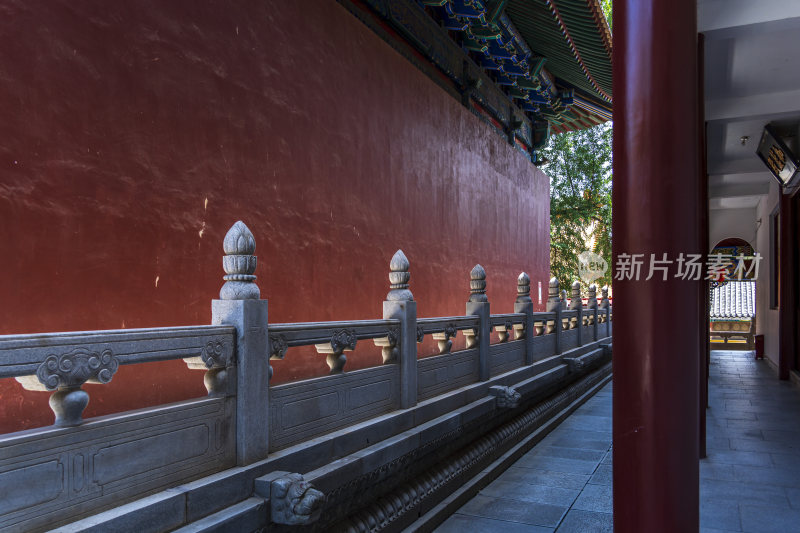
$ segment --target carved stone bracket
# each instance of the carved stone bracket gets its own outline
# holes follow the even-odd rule
[[[287,341],[283,335],[278,334],[278,335],[269,335],[270,345],[270,359],[274,359],[281,360],[285,357],[288,347]]]
[[[106,384],[111,381],[119,366],[119,362],[108,348],[100,353],[96,352],[91,352],[85,348],[77,348],[69,352],[59,355],[50,354],[40,365],[36,374],[39,381],[50,391],[58,389],[79,387],[86,382]]]
[[[454,324],[448,324],[442,332],[433,333],[433,338],[437,340],[440,354],[445,354],[450,352],[452,347],[452,342],[450,339],[456,337],[458,330]]]
[[[355,333],[353,330],[345,329],[337,330],[333,333],[330,344],[334,353],[340,353],[346,350],[351,351],[355,349],[357,342],[357,338]]]
[[[351,351],[355,349],[357,341],[357,337],[354,331],[349,329],[341,329],[333,332],[330,343],[324,344],[316,344],[317,353],[327,354],[326,362],[329,366],[331,375],[343,372],[346,361],[346,356],[342,353],[345,351]]]
[[[479,337],[480,337],[478,327],[473,329],[467,329],[463,330],[466,342],[466,347],[468,349],[477,347],[479,344]]]
[[[514,335],[515,340],[519,340],[525,338],[527,334],[527,328],[526,323],[522,323],[513,325]],[[535,337],[535,332],[534,335]]]
[[[513,325],[510,320],[506,320],[503,325],[496,326],[495,329],[498,333],[499,342],[503,343],[509,341],[509,332],[513,329]]]
[[[224,340],[209,340],[202,348],[199,357],[184,358],[184,361],[189,369],[196,370],[206,370],[204,377],[204,383],[209,394],[226,393],[227,367],[233,354]]]
[[[97,352],[80,347],[59,355],[49,354],[39,366],[35,376],[25,376],[16,378],[27,390],[56,391],[50,396],[49,404],[55,415],[55,424],[59,426],[76,426],[82,422],[82,413],[89,401],[89,395],[80,388],[85,382],[104,384],[110,382],[119,367],[119,362],[110,349]]]
[[[517,408],[522,398],[522,396],[515,388],[504,386],[493,386],[488,389],[490,394],[496,397],[496,404],[498,408],[504,409]]]
[[[319,518],[326,498],[324,494],[305,481],[301,474],[293,473],[288,473],[272,481],[270,488],[271,519],[273,523],[288,525],[307,525],[316,522]]]
[[[225,350],[225,344],[221,341],[209,341],[203,348],[201,354],[201,358],[207,368],[219,368],[227,366],[228,362],[228,355]]]
[[[400,333],[398,328],[392,328],[387,332],[387,336],[373,339],[375,345],[383,348],[382,349],[383,364],[388,364],[397,362],[399,355],[399,339]]]

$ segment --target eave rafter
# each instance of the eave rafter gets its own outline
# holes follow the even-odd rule
[[[588,80],[598,93],[603,96],[609,103],[612,99],[611,95],[601,88],[587,67],[570,34],[569,30],[566,26],[557,6],[554,0],[545,0],[548,7],[555,18],[572,52],[574,57],[580,66]]]

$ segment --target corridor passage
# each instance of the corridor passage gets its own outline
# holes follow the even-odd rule
[[[538,444],[440,526],[437,532],[456,533],[476,533],[491,532],[514,533],[577,532],[612,532],[611,444],[612,438],[611,415],[611,384],[609,383]]]
[[[703,533],[747,532],[752,533],[800,533],[800,389],[786,382],[780,382],[766,361],[754,361],[752,352],[713,351],[711,357],[708,410],[707,414],[708,458],[700,461],[701,529]],[[611,438],[612,388],[610,383],[511,467],[468,502],[438,528],[439,532],[521,532],[596,533],[612,531]]]
[[[800,389],[788,382],[778,381],[775,372],[765,360],[754,361],[753,352],[729,351],[712,351],[709,390],[709,408],[707,412],[707,446],[708,458],[701,461],[701,525],[706,533],[738,532],[769,533],[800,533]]]

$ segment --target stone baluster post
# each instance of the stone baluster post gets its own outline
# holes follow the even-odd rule
[[[608,286],[604,286],[601,290],[601,294],[602,294],[600,303],[599,304],[599,308],[603,309],[607,309],[609,307],[610,303],[608,296]]]
[[[417,405],[417,310],[413,295],[409,288],[409,262],[402,250],[398,250],[391,259],[389,276],[390,284],[390,290],[383,304],[383,319],[400,319],[400,326],[394,351],[397,355],[400,374],[400,408],[409,408]],[[386,360],[386,351],[388,347],[384,347],[384,360]]]
[[[572,327],[577,329],[577,346],[583,346],[583,304],[580,290],[581,288],[580,281],[575,280],[572,284],[571,289],[571,299],[569,309],[577,311],[577,315],[575,319],[570,319],[575,321]]]
[[[609,322],[610,316],[610,302],[608,296],[609,291],[608,286],[604,286],[601,290],[602,297],[598,307],[604,312],[605,334],[606,337],[609,336],[610,330],[610,326]]]
[[[224,252],[223,263],[225,283],[220,290],[220,300],[212,300],[212,324],[217,325],[233,325],[237,334],[235,370],[236,392],[236,438],[237,464],[246,465],[265,458],[269,448],[269,380],[271,373],[269,362],[270,348],[268,334],[268,301],[260,299],[260,293],[254,273],[256,269],[255,242],[253,235],[243,222],[239,221],[233,225],[224,238],[223,245]]]
[[[597,288],[595,284],[590,284],[588,291],[587,313],[591,313],[590,318],[593,328],[593,340],[597,341],[599,337],[598,311],[597,292]]]
[[[515,313],[525,313],[525,318],[524,329],[520,330],[516,330],[515,339],[525,339],[525,355],[526,364],[532,364],[534,361],[534,340],[535,336],[533,316],[533,303],[530,294],[530,277],[523,271],[519,276],[517,282],[517,296],[515,301],[514,310]]]
[[[480,323],[477,331],[473,330],[465,330],[468,347],[478,346],[479,350],[479,381],[487,381],[490,375],[489,358],[490,332],[490,306],[486,292],[486,273],[482,265],[478,264],[470,271],[470,296],[466,306],[466,314],[479,317]]]
[[[559,287],[559,282],[554,276],[549,282],[548,300],[546,306],[546,311],[555,313],[554,323],[555,343],[555,353],[557,354],[561,353],[561,334],[563,325],[562,320],[563,300],[560,296]]]

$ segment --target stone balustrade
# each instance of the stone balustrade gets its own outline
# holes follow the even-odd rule
[[[34,532],[81,518],[105,508],[233,467],[253,465],[327,435],[425,405],[430,417],[442,415],[456,391],[473,390],[460,401],[465,405],[477,393],[494,398],[503,409],[515,408],[523,396],[509,386],[512,373],[531,381],[539,364],[563,368],[562,380],[598,363],[606,356],[596,343],[611,336],[611,311],[605,287],[598,304],[595,286],[589,288],[589,304],[582,305],[579,282],[572,283],[572,299],[568,307],[556,279],[550,279],[546,312],[534,312],[528,274],[520,273],[513,313],[492,314],[486,292],[488,272],[479,264],[470,271],[463,316],[419,318],[410,285],[410,261],[399,249],[389,263],[389,288],[380,320],[269,324],[267,300],[261,300],[256,275],[255,238],[243,222],[236,222],[223,240],[225,280],[218,300],[212,300],[212,325],[188,327],[0,336],[0,378],[14,377],[28,390],[49,391],[55,426],[0,436],[0,479],[5,486],[19,487],[15,496],[0,503],[0,530],[23,527]],[[110,382],[119,366],[182,358],[190,369],[202,369],[209,397],[87,420],[80,416],[90,399],[82,384]],[[331,375],[271,386],[271,359],[283,359],[289,349],[309,345],[326,358]],[[348,372],[347,355],[361,341],[370,341],[381,348],[384,365]],[[437,341],[438,355],[419,358],[417,345],[428,335]],[[289,474],[272,482],[282,490],[305,482]],[[464,336],[464,349],[453,350],[453,339]],[[319,517],[317,499],[309,516]],[[591,345],[593,351],[583,354],[581,348]]]

